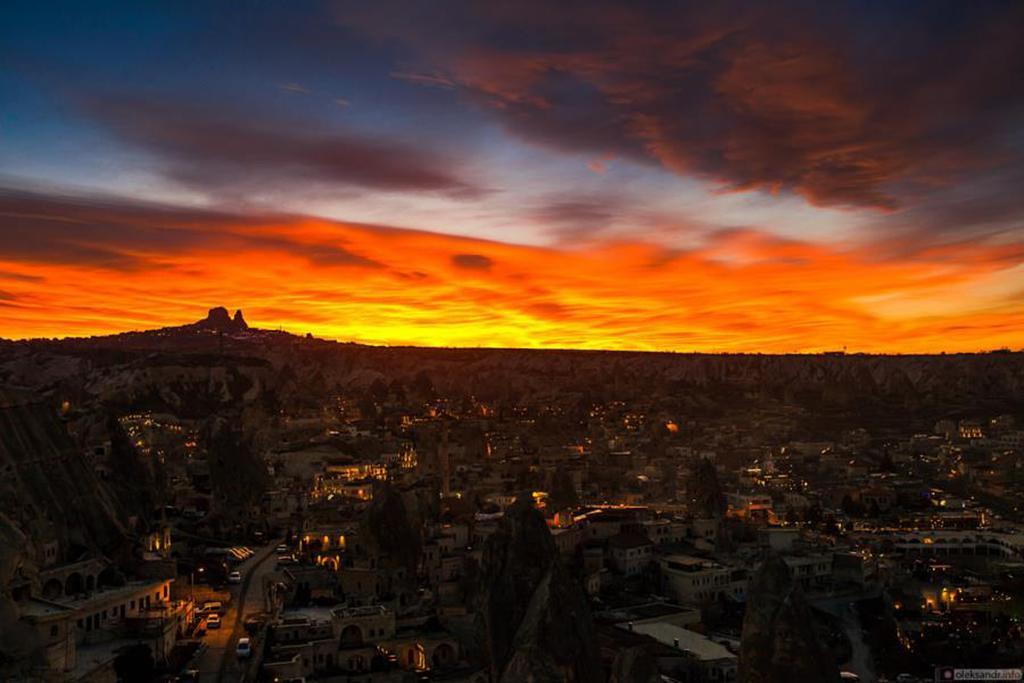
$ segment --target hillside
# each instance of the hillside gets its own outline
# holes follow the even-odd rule
[[[645,353],[551,350],[376,347],[334,342],[247,327],[239,311],[232,319],[225,309],[213,309],[207,318],[191,325],[104,337],[0,343],[0,382],[54,395],[122,407],[149,407],[201,413],[288,401],[314,404],[327,394],[366,390],[375,383],[411,385],[426,382],[445,394],[469,394],[488,400],[514,400],[519,397],[563,403],[659,396],[676,409],[703,415],[750,406],[787,405],[816,416],[927,421],[946,416],[964,416],[976,412],[1018,412],[1024,404],[1024,353],[1007,353],[887,356],[859,354],[782,355]]]

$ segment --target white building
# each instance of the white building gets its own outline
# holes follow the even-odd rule
[[[664,588],[675,600],[683,604],[697,604],[714,601],[723,597],[741,599],[745,596],[748,580],[747,570],[727,567],[711,560],[680,554],[675,554],[659,558],[659,567]]]
[[[627,576],[634,576],[640,574],[651,563],[654,544],[649,538],[637,533],[621,533],[609,539],[608,544],[610,563],[617,571]]]
[[[701,634],[671,623],[656,621],[643,623],[631,624],[620,624],[619,627],[649,636],[663,645],[679,650],[699,670],[702,681],[727,682],[736,680],[738,657],[724,646]]]
[[[803,555],[786,555],[782,557],[792,573],[794,579],[799,582],[805,591],[814,590],[828,590],[833,585],[833,557],[831,553],[816,553]]]

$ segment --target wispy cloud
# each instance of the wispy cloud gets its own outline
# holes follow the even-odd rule
[[[434,193],[460,199],[480,196],[485,190],[459,175],[459,161],[426,145],[379,138],[354,131],[318,128],[297,121],[191,105],[166,99],[109,94],[82,98],[84,111],[97,122],[130,143],[150,151],[157,157],[160,171],[177,182],[203,192],[232,193],[248,196],[285,190],[300,194],[313,190],[322,194],[356,188],[390,191]]]
[[[437,73],[420,73],[408,71],[393,71],[389,74],[392,78],[405,81],[419,85],[448,89],[454,89],[456,86],[456,82],[447,77]]]
[[[310,92],[308,88],[301,84],[293,82],[280,84],[279,83],[278,87],[281,91],[300,94],[307,94]]]

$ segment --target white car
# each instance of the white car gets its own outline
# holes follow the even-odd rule
[[[246,637],[239,638],[236,648],[236,654],[238,658],[249,658],[252,653],[251,643],[250,638]]]
[[[229,573],[227,580],[229,584],[237,584],[241,583],[242,579],[241,573],[238,571],[233,571]]]
[[[206,625],[208,630],[219,629],[221,626],[221,619],[219,615],[214,613],[206,617]]]

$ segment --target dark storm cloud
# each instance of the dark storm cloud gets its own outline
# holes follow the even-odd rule
[[[1021,129],[1024,10],[1020,4],[931,2],[909,3],[481,3],[455,2],[408,10],[410,17],[398,27],[390,3],[339,4],[338,20],[412,49],[420,58],[419,68],[483,104],[512,130],[529,139],[558,148],[655,162],[677,173],[698,175],[722,183],[725,188],[794,191],[814,204],[893,208],[905,205],[923,192],[965,177],[1015,153],[1007,140]]]
[[[1024,162],[1009,168],[1001,168],[972,178],[970,182],[945,187],[927,202],[886,218],[881,227],[885,229],[897,229],[902,232],[911,234],[923,228],[931,233],[954,235],[967,232],[974,238],[985,236],[997,237],[1003,235],[1024,232],[1024,194],[1020,190],[1024,185]]]
[[[251,111],[241,112],[183,104],[170,99],[148,99],[140,97],[102,96],[79,100],[88,115],[119,137],[155,154],[167,176],[189,187],[206,192],[254,191],[337,192],[361,189],[435,193],[456,198],[478,197],[483,191],[457,175],[457,161],[432,151],[428,146],[417,146],[339,130],[324,131],[308,123],[259,117]]]
[[[282,251],[300,256],[318,265],[337,266],[380,267],[377,263],[336,244],[305,243],[259,233],[259,228],[288,222],[287,216],[235,214],[183,207],[173,207],[106,197],[87,197],[55,194],[0,187],[0,255],[7,261],[87,266],[119,270],[131,270],[154,265],[165,255],[213,249],[243,248]]]

